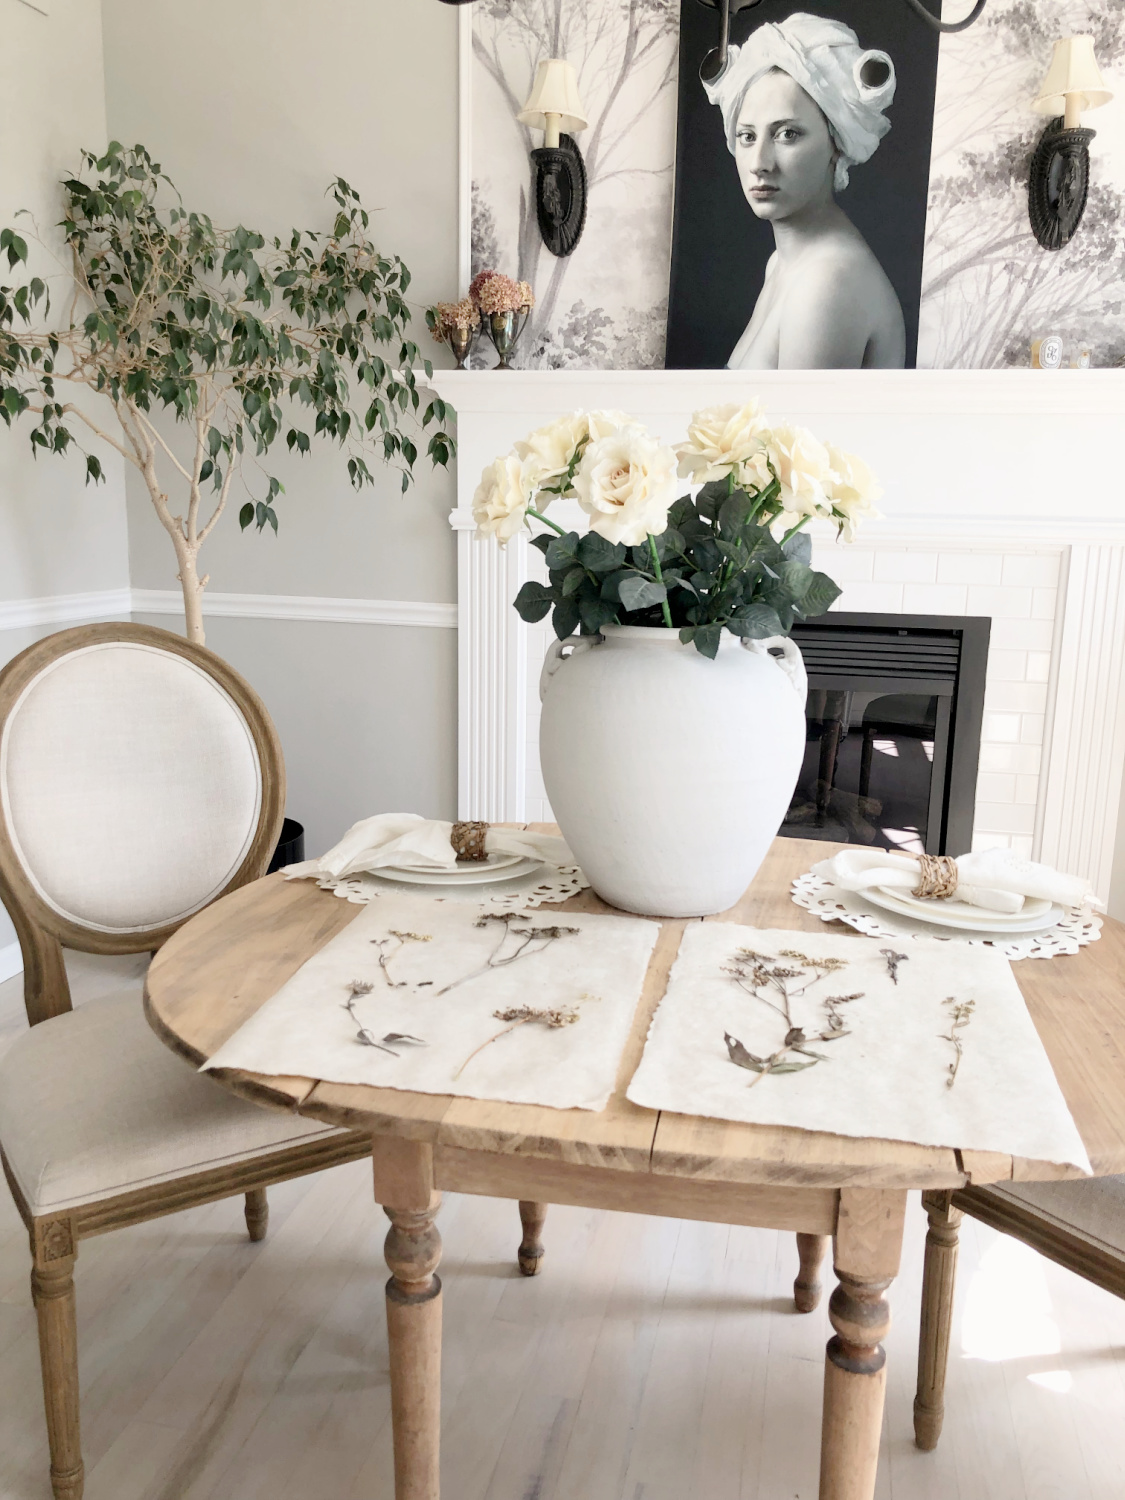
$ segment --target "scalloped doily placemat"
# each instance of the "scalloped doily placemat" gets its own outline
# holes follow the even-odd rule
[[[577,865],[557,866],[547,864],[521,879],[484,884],[408,885],[365,873],[339,877],[321,877],[317,882],[319,887],[355,904],[364,904],[386,897],[421,895],[444,901],[466,902],[497,911],[520,911],[561,902],[589,887],[589,882]]]
[[[900,939],[922,939],[986,947],[1011,960],[1030,958],[1050,958],[1077,953],[1080,948],[1101,938],[1102,918],[1085,911],[1069,914],[1053,927],[1038,933],[1001,935],[927,926],[872,907],[859,894],[843,890],[824,877],[808,872],[794,880],[791,890],[793,902],[825,921],[840,920],[865,936]]]

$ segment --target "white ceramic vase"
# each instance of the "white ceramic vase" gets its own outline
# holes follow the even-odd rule
[[[788,638],[741,642],[724,630],[717,658],[709,661],[691,645],[680,644],[676,630],[613,625],[598,635],[552,643],[544,663],[539,692],[543,700],[540,736],[542,774],[555,819],[597,894],[617,908],[645,915],[696,916],[725,911],[739,899],[758,870],[789,806],[804,755],[806,680],[801,653]],[[769,654],[770,646],[783,648],[781,658]]]

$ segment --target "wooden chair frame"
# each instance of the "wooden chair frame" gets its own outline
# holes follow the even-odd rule
[[[319,1138],[268,1154],[92,1202],[67,1211],[36,1217],[31,1211],[1,1150],[0,1161],[31,1241],[33,1298],[37,1314],[53,1489],[56,1500],[81,1500],[84,1482],[80,1435],[74,1266],[81,1239],[238,1194],[246,1194],[245,1218],[251,1241],[262,1240],[268,1227],[267,1186],[370,1155],[372,1141],[365,1131]],[[52,663],[87,646],[124,641],[150,646],[190,661],[222,687],[238,708],[250,731],[261,770],[261,805],[255,834],[239,868],[215,899],[260,877],[268,866],[285,815],[285,769],[278,735],[263,704],[244,679],[213,653],[163,629],[118,622],[72,628],[45,638],[15,657],[0,673],[0,734],[25,687]],[[23,957],[25,1005],[30,1026],[72,1009],[62,948],[98,954],[122,954],[157,950],[182,921],[126,933],[101,933],[61,916],[42,899],[23,870],[0,804],[0,897],[15,926]]]
[[[1016,1201],[1000,1187],[969,1187],[955,1191],[925,1191],[921,1197],[929,1219],[925,1251],[917,1387],[914,1408],[915,1441],[918,1447],[929,1452],[937,1446],[944,1420],[944,1393],[950,1341],[961,1221],[965,1213],[1019,1240],[1060,1265],[1118,1297],[1125,1298],[1125,1257],[1075,1228],[1065,1226],[1026,1203]]]

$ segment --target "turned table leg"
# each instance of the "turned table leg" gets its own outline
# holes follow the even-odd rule
[[[819,1500],[871,1500],[874,1494],[885,1391],[885,1353],[881,1342],[891,1324],[889,1306],[883,1295],[898,1270],[906,1194],[899,1190],[843,1189],[834,1248],[834,1265],[838,1283],[830,1299],[829,1314],[835,1333],[826,1350]]]
[[[800,1269],[793,1288],[795,1305],[798,1312],[807,1313],[816,1309],[820,1301],[822,1290],[820,1272],[829,1242],[829,1237],[798,1232],[796,1237],[800,1263]]]
[[[32,1256],[31,1291],[37,1317],[45,1409],[50,1455],[50,1477],[54,1500],[81,1500],[84,1488],[84,1470],[80,1442],[78,1363],[75,1294],[73,1275],[77,1246],[71,1221],[65,1217],[53,1220],[35,1219],[31,1233]]]
[[[918,1448],[929,1451],[936,1447],[942,1428],[944,1413],[944,1393],[952,1320],[960,1225],[963,1214],[952,1205],[951,1191],[923,1192],[922,1200],[929,1219],[924,1263],[917,1387],[914,1409],[915,1442]]]
[[[386,1290],[396,1500],[440,1500],[439,1455],[442,1299],[440,1279],[436,1273],[441,1257],[441,1238],[434,1222],[442,1197],[433,1189],[432,1149],[421,1143],[377,1137],[373,1141],[375,1193],[391,1223],[383,1249],[391,1274]]]
[[[245,1195],[244,1215],[249,1237],[252,1242],[261,1242],[265,1237],[268,1229],[269,1209],[267,1190],[263,1188],[249,1190]]]
[[[518,1262],[521,1273],[528,1277],[538,1275],[545,1253],[545,1249],[541,1238],[548,1205],[530,1201],[520,1200],[519,1207],[523,1236],[518,1252]]]

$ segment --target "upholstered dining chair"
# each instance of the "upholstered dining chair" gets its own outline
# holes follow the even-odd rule
[[[24,958],[24,997],[30,1027],[0,1060],[0,1155],[17,1207],[29,1230],[53,1488],[57,1500],[79,1500],[85,1483],[80,1445],[74,1266],[81,1239],[235,1194],[245,1194],[249,1239],[260,1240],[267,1230],[266,1186],[369,1154],[370,1138],[239,1099],[171,1053],[148,1028],[139,993],[114,994],[72,1008],[62,948],[106,955],[155,951],[193,912],[265,872],[282,822],[286,783],[279,742],[265,708],[244,680],[214,654],[164,630],[115,622],[66,630],[31,646],[0,671],[0,894],[15,926]]]
[[[925,1251],[917,1391],[914,1406],[915,1442],[920,1449],[933,1450],[939,1441],[944,1415],[944,1394],[953,1311],[960,1224],[965,1213],[1028,1244],[1043,1255],[1115,1295],[1125,1298],[1125,1175],[1102,1178],[994,1185],[922,1193],[929,1220]]]

